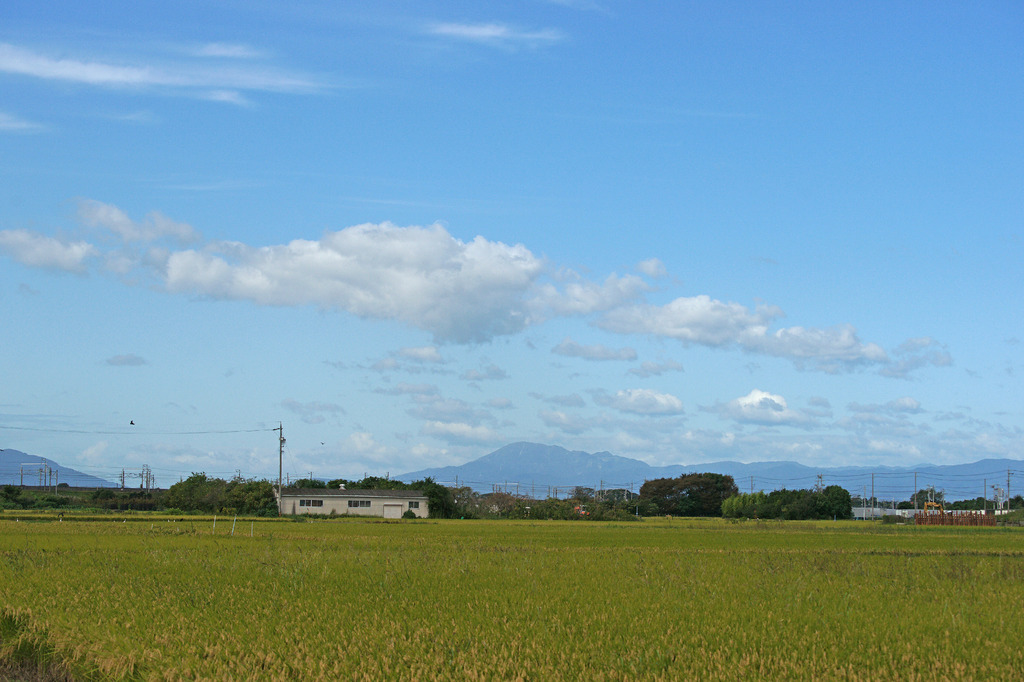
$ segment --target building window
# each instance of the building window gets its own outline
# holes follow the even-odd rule
[[[419,507],[419,501],[410,501],[409,504],[409,508],[412,509],[418,509]]]
[[[371,500],[348,500],[348,508],[369,508],[371,505]]]
[[[299,499],[299,507],[323,507],[323,500]]]

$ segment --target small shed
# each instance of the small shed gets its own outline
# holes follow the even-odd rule
[[[421,491],[411,490],[348,489],[306,488],[304,489],[285,489],[280,496],[280,508],[282,514],[351,515],[391,518],[400,518],[408,511],[412,511],[418,518],[426,518],[429,512],[428,499]]]

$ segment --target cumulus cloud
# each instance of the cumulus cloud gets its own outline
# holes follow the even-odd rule
[[[810,421],[807,415],[790,409],[784,397],[777,394],[773,394],[754,388],[749,394],[735,399],[724,405],[718,406],[715,410],[721,415],[732,419],[738,422],[765,425],[804,424]]]
[[[595,393],[594,400],[600,404],[624,412],[643,415],[678,415],[684,412],[682,401],[674,395],[653,390],[636,388],[620,390],[613,395],[608,395],[602,392]]]
[[[201,250],[178,251],[167,257],[166,286],[170,291],[195,293],[215,298],[247,300],[266,305],[314,305],[347,311],[357,316],[399,320],[428,331],[441,341],[472,342],[519,331],[528,323],[522,297],[542,271],[542,263],[522,245],[510,246],[478,237],[468,244],[454,238],[441,226],[401,228],[388,223],[377,225],[367,224],[326,233],[320,241],[296,240],[286,245],[256,248],[237,243],[223,243]]]
[[[21,229],[0,230],[0,249],[16,261],[28,266],[67,271],[81,274],[86,272],[86,260],[97,255],[98,251],[93,245],[82,241],[68,242]]]
[[[601,283],[583,280],[579,274],[571,271],[558,272],[559,285],[550,282],[538,285],[531,301],[533,311],[536,317],[584,315],[611,310],[634,301],[646,291],[650,289],[649,285],[640,278],[632,275],[620,276],[614,274],[610,275]]]
[[[325,232],[318,240],[297,239],[284,244],[258,246],[226,241],[203,243],[198,230],[154,211],[137,221],[112,204],[83,198],[78,204],[78,220],[102,233],[95,243],[63,240],[22,229],[0,231],[0,250],[26,265],[85,273],[93,260],[133,285],[148,277],[169,292],[279,306],[316,306],[365,318],[397,321],[430,333],[435,343],[476,343],[519,332],[554,316],[589,316],[596,326],[619,334],[646,334],[709,347],[726,348],[789,359],[799,367],[835,373],[874,365],[886,376],[905,376],[916,367],[949,365],[949,355],[933,339],[913,339],[896,349],[892,359],[876,344],[862,342],[851,325],[822,328],[796,326],[771,329],[783,311],[767,304],[751,308],[702,295],[678,298],[662,306],[642,302],[649,285],[638,275],[610,275],[601,282],[589,281],[574,271],[556,271],[522,244],[509,245],[478,236],[468,242],[455,238],[441,225],[400,227],[390,223],[366,224]],[[635,349],[579,344],[568,337],[552,350],[557,354],[591,360],[636,360]],[[441,354],[434,345],[401,350],[373,365],[376,370],[428,371],[402,363],[442,364]],[[676,362],[646,363],[629,373],[643,378],[682,369]],[[493,366],[464,375],[469,381],[502,376]],[[646,275],[657,276],[664,266],[652,258],[639,266]]]
[[[744,350],[793,360],[799,365],[807,364],[830,373],[860,365],[884,363],[888,359],[884,350],[875,344],[862,344],[852,326],[842,325],[824,329],[818,328],[791,327],[770,331],[771,324],[783,314],[776,306],[759,306],[753,311],[740,304],[723,302],[704,295],[692,297],[681,297],[661,306],[645,304],[622,307],[608,312],[598,322],[599,327],[618,333],[638,333],[673,338],[683,343],[719,347],[736,346]]]
[[[600,344],[583,346],[567,337],[559,344],[552,349],[552,353],[570,357],[575,357],[595,361],[618,360],[636,360],[637,354],[634,349],[626,347],[618,349],[612,349]]]

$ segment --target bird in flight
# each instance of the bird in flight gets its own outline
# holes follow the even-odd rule
[[[130,425],[135,425],[133,420],[131,420],[130,423]]]

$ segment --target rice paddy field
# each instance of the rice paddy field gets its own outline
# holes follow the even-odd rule
[[[5,511],[0,517],[0,678],[110,680],[301,680],[556,680],[807,679],[896,680],[1021,679],[1024,668],[1024,529],[885,526],[862,522],[744,522],[662,519],[631,523],[563,522],[321,520],[314,522],[270,520],[191,518],[174,522],[158,515],[120,518],[18,516]]]

